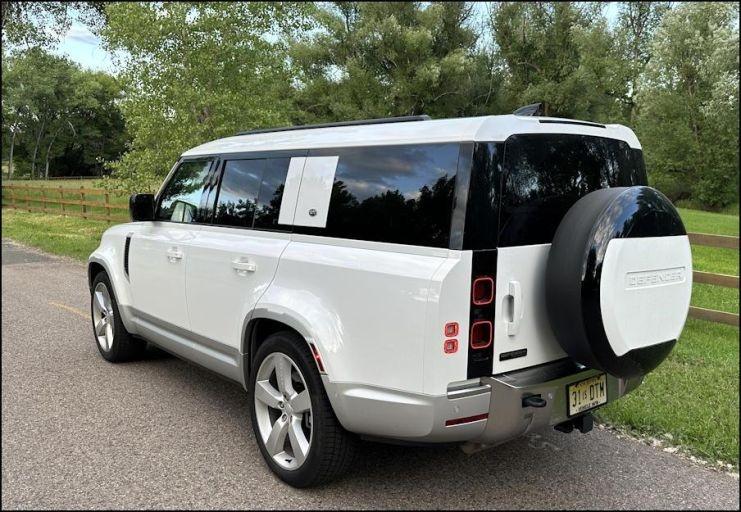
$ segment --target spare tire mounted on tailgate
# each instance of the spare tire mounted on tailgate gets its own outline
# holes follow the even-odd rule
[[[586,195],[573,205],[558,227],[551,246],[546,274],[546,295],[548,315],[554,332],[563,349],[576,361],[619,377],[632,377],[644,375],[656,367],[671,351],[685,323],[690,301],[692,277],[690,245],[684,226],[675,208],[663,194],[650,187],[638,186],[602,189]]]

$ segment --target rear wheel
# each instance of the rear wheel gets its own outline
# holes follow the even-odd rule
[[[313,358],[305,341],[293,332],[279,332],[268,337],[256,351],[250,383],[252,425],[260,451],[273,472],[282,480],[295,487],[307,487],[324,483],[342,474],[351,463],[356,443],[355,437],[343,429],[335,417],[325,392]]]
[[[147,346],[145,342],[134,338],[127,332],[122,322],[118,307],[108,275],[104,272],[100,272],[94,279],[91,294],[91,313],[94,335],[99,352],[108,362],[119,362],[131,360],[141,356]]]

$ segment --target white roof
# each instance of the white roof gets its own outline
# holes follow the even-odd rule
[[[617,139],[627,142],[630,147],[641,149],[640,143],[631,129],[621,125],[613,124],[605,127],[573,124],[574,120],[540,117],[502,115],[478,117],[432,120],[379,124],[343,126],[240,135],[211,141],[184,152],[182,156],[189,156],[232,153],[341,147],[451,142],[498,142],[506,140],[510,135],[522,133],[556,133],[590,135]],[[542,123],[538,121],[562,121],[563,123]]]

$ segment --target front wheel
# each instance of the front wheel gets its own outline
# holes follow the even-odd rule
[[[98,349],[103,358],[110,362],[119,362],[131,360],[141,356],[146,347],[146,342],[134,338],[126,330],[121,318],[117,303],[109,277],[105,272],[101,272],[94,278],[91,294],[91,315],[94,335]]]
[[[279,332],[268,337],[256,351],[250,382],[252,425],[259,448],[271,470],[282,480],[295,487],[307,487],[324,483],[342,474],[351,463],[356,443],[355,437],[343,429],[337,420],[329,403],[313,358],[305,341],[293,332]]]

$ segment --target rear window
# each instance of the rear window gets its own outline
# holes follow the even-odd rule
[[[643,185],[647,183],[645,168],[641,151],[630,147],[626,142],[607,138],[567,134],[523,134],[510,137],[504,144],[502,167],[503,176],[499,220],[499,246],[508,246],[550,243],[561,220],[569,209],[578,199],[595,190],[609,187]]]

